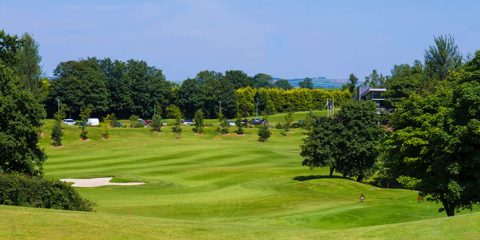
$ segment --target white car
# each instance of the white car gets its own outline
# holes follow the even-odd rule
[[[229,121],[229,125],[232,126],[236,126],[235,122],[233,121]]]
[[[91,118],[87,119],[87,125],[89,125],[93,127],[94,126],[98,126],[99,124],[99,119],[97,118]]]
[[[64,119],[63,124],[66,125],[76,125],[76,122],[72,119]]]

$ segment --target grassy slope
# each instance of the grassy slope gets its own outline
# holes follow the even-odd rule
[[[246,136],[221,136],[221,140],[214,140],[214,127],[207,128],[205,136],[197,136],[186,126],[180,140],[175,140],[169,127],[164,128],[164,133],[153,134],[146,129],[111,129],[112,141],[101,140],[100,128],[89,128],[91,142],[79,142],[79,129],[73,126],[65,126],[64,148],[55,149],[49,145],[50,141],[46,136],[41,141],[50,157],[45,166],[46,178],[97,177],[114,176],[117,181],[144,181],[148,184],[137,186],[108,186],[93,188],[77,188],[81,194],[99,204],[97,213],[76,213],[60,211],[2,207],[3,220],[2,225],[19,222],[18,231],[2,227],[0,233],[34,236],[44,229],[51,228],[94,236],[103,229],[121,229],[122,231],[109,230],[105,233],[120,236],[130,236],[134,235],[151,237],[163,234],[171,238],[194,236],[212,237],[217,236],[240,238],[258,236],[277,238],[281,236],[292,237],[309,236],[316,239],[322,233],[353,237],[358,233],[366,237],[379,230],[371,226],[441,218],[437,221],[421,222],[428,230],[425,236],[438,236],[437,225],[446,224],[445,214],[436,213],[439,205],[431,203],[416,203],[417,192],[405,190],[383,189],[341,178],[325,178],[328,169],[316,169],[312,171],[300,164],[299,147],[305,134],[301,129],[294,129],[291,139],[280,135],[281,130],[275,130],[268,143],[257,143],[256,129],[247,129]],[[15,219],[24,214],[30,216],[41,226],[29,233],[21,229],[29,221]],[[408,224],[390,226],[391,232],[383,231],[384,237],[393,236],[403,228],[408,229],[420,222]],[[362,204],[357,201],[361,193],[366,194],[366,202]],[[478,218],[476,214],[462,219],[465,223]],[[46,128],[49,137],[52,122],[48,121]],[[45,219],[36,219],[34,214],[45,214]],[[136,229],[128,230],[133,218]],[[129,209],[133,212],[134,217],[127,216]],[[62,219],[69,223],[62,227]],[[89,224],[88,219],[99,219]],[[78,221],[82,227],[75,227]],[[284,116],[272,116],[280,119]],[[295,117],[301,119],[303,114]],[[137,226],[146,223],[145,227]]]

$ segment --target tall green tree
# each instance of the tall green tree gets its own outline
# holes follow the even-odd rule
[[[349,81],[350,81],[348,86],[349,88],[349,90],[352,94],[355,90],[356,84],[358,83],[358,79],[352,72],[349,77]]]
[[[37,144],[39,139],[38,130],[42,127],[41,120],[46,117],[45,112],[43,107],[31,92],[22,87],[20,80],[11,67],[15,65],[18,59],[14,52],[20,47],[21,43],[18,39],[18,37],[7,34],[2,30],[0,33],[0,172],[11,173],[15,172],[26,174],[33,176],[43,176],[43,164],[46,160],[47,156],[44,152]]]
[[[91,109],[87,108],[85,109],[81,109],[80,112],[80,116],[82,124],[80,127],[81,127],[81,131],[80,136],[82,140],[87,140],[88,138],[87,133],[88,135],[88,131],[86,131],[87,123],[88,118],[89,118],[92,111]]]
[[[223,74],[219,72],[211,71],[206,70],[198,73],[196,77],[198,79],[200,86],[203,95],[204,103],[202,110],[203,110],[205,116],[209,118],[215,118],[215,117],[219,110],[219,106],[218,102],[222,93],[222,86],[221,81],[223,77]],[[231,87],[231,84],[225,84],[225,86],[230,85]]]
[[[194,122],[195,127],[193,129],[194,132],[199,134],[203,134],[204,122],[204,118],[203,111],[200,109],[195,113]]]
[[[226,71],[225,72],[224,79],[232,83],[235,89],[236,90],[240,88],[244,88],[248,86],[252,87],[254,85],[253,78],[249,76],[244,72],[240,70],[228,70]]]
[[[304,81],[299,82],[299,86],[302,88],[313,89],[313,80],[310,78],[308,77],[303,80]]]
[[[380,121],[380,117],[377,113],[377,108],[375,102],[371,101],[349,101],[342,105],[341,109],[335,116],[338,122],[343,125],[342,132],[337,133],[342,137],[341,143],[335,147],[340,148],[343,153],[343,158],[336,158],[336,167],[335,171],[341,174],[345,177],[357,177],[357,181],[362,181],[367,176],[372,174],[372,169],[380,152],[377,146],[384,139],[385,133],[383,127],[376,124]]]
[[[384,94],[385,99],[386,103],[385,106],[390,109],[395,109],[395,103],[403,100],[408,98],[412,94],[419,91],[421,81],[422,81],[424,73],[422,64],[420,61],[416,60],[412,66],[405,64],[395,65],[391,72],[391,77],[386,78],[387,90]]]
[[[344,136],[344,125],[335,118],[314,116],[311,125],[311,131],[308,138],[303,139],[304,143],[301,147],[301,151],[300,155],[304,158],[302,165],[307,166],[312,170],[319,167],[330,167],[330,172],[329,176],[332,177],[337,165],[337,162],[344,162],[345,155],[343,151],[345,147]]]
[[[287,81],[289,80],[283,79],[279,79],[281,80],[277,80],[274,84],[279,88],[281,88],[285,90],[291,90],[292,88],[291,84]]]
[[[185,80],[182,85],[176,93],[177,97],[176,103],[184,112],[185,118],[191,118],[194,116],[195,112],[204,107],[205,100],[203,92],[198,79],[196,78],[192,79],[188,78],[190,79]]]
[[[425,71],[427,75],[431,78],[440,80],[446,80],[448,75],[449,75],[449,71],[457,71],[461,68],[462,64],[462,55],[454,41],[454,38],[450,35],[443,35],[445,36],[434,37],[435,46],[429,46],[429,49],[425,50],[424,59],[425,57]]]
[[[32,92],[37,99],[41,102],[46,98],[45,91],[44,87],[42,83],[42,67],[40,64],[42,58],[39,53],[39,44],[33,38],[29,33],[23,33],[21,40],[23,43],[20,49],[15,53],[18,60],[15,65],[14,69],[19,77],[22,84],[26,89]]]
[[[234,85],[229,81],[222,79],[220,82],[220,88],[219,101],[221,101],[222,112],[225,116],[227,118],[234,118],[236,114],[237,110],[237,97]]]
[[[271,88],[274,86],[273,83],[273,77],[270,75],[262,73],[257,73],[253,78],[253,83],[255,88]]]
[[[463,72],[450,74],[448,81],[438,81],[434,94],[425,95],[413,94],[407,99],[399,103],[392,119],[393,133],[387,142],[389,160],[386,163],[390,170],[390,174],[406,187],[420,191],[420,195],[429,196],[427,200],[443,203],[443,207],[439,209],[440,212],[445,211],[448,216],[453,216],[460,209],[472,209],[474,204],[480,202],[480,177],[478,173],[480,169],[480,138],[477,133],[480,128],[480,112],[477,108],[480,104],[480,51],[477,51],[475,58],[467,63]]]
[[[374,69],[370,75],[365,77],[365,82],[364,80],[363,86],[375,88],[381,88],[386,87],[386,77],[382,76],[384,75],[380,73],[379,75],[377,72],[378,71]]]

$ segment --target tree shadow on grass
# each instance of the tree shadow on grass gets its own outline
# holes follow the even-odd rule
[[[297,176],[293,178],[293,180],[300,181],[305,181],[317,179],[346,179],[351,180],[350,178],[346,178],[341,176],[337,176],[333,175],[331,178],[329,175],[311,175],[307,176]]]

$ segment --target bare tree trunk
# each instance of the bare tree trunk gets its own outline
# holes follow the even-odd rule
[[[362,181],[364,177],[363,175],[360,175],[358,176],[356,181],[358,182],[362,182]]]
[[[330,177],[331,179],[335,168],[334,167],[330,167]]]
[[[455,205],[456,204],[452,203],[449,204],[448,200],[446,200],[442,195],[440,198],[448,217],[451,217],[455,215]]]

